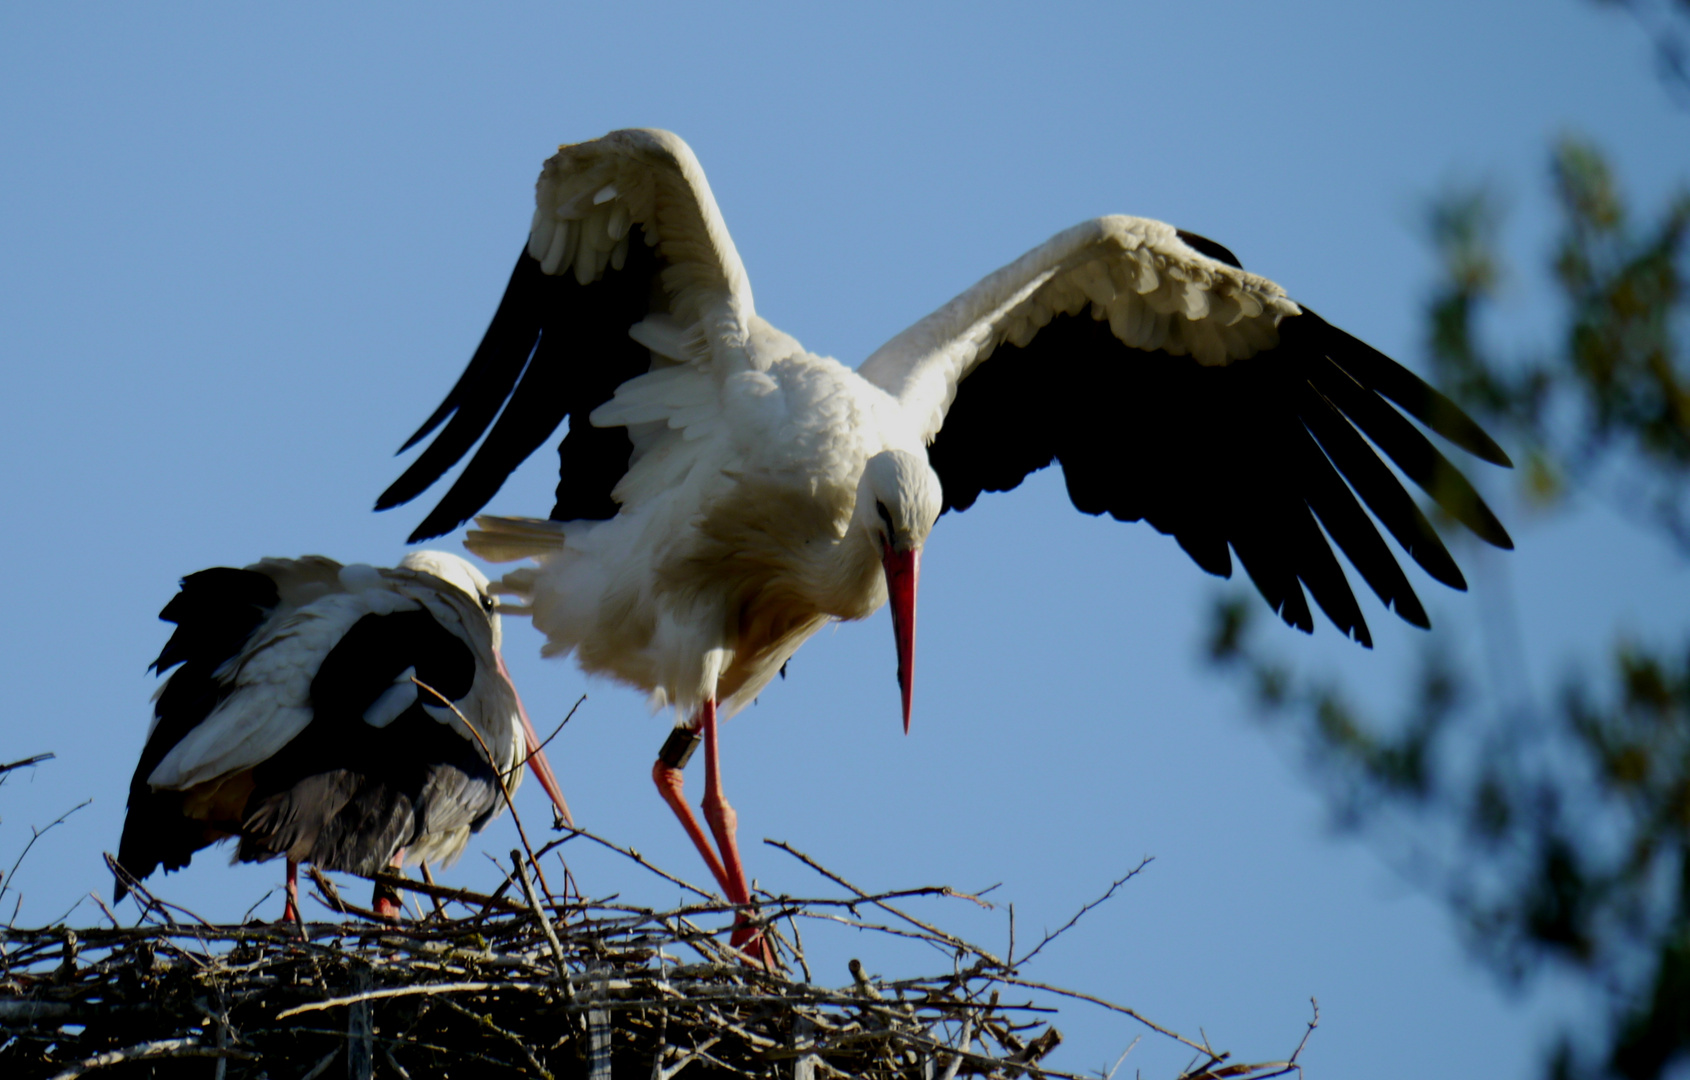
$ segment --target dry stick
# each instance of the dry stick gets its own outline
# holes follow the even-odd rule
[[[485,740],[454,703],[432,687],[413,676],[411,682],[432,695],[453,712],[459,718],[481,747],[493,771],[506,804],[509,809],[523,846],[533,864],[542,889],[550,896],[550,889],[544,877],[543,870],[535,856],[520,817],[516,809],[505,777]]]
[[[391,1046],[383,1046],[383,1054],[389,1065],[401,1078],[401,1080],[410,1080],[410,1073],[395,1059]],[[444,1001],[450,999],[440,999]]]
[[[32,835],[4,877],[0,879],[0,897],[8,890],[17,891],[13,883],[19,866],[41,836],[64,822],[68,817],[92,802],[90,798],[66,811],[44,828],[31,827]],[[13,924],[17,914],[14,911]],[[25,763],[15,763],[20,765]],[[19,898],[21,904],[21,894]]]
[[[90,894],[86,894],[78,897],[71,907],[59,916],[49,921],[43,925],[50,926],[65,924],[69,918],[88,898]]]
[[[107,851],[103,856],[108,869],[125,884],[129,891],[142,900],[142,919],[150,911],[156,910],[163,918],[166,924],[173,928],[178,925],[163,904],[156,898]]]
[[[961,1033],[956,1045],[958,1050],[966,1052],[972,1044],[974,1015],[970,1014],[965,1016]],[[954,1080],[963,1062],[963,1058],[960,1053],[952,1056],[945,1069],[942,1080]]]
[[[814,870],[862,898],[930,934],[954,948],[966,950],[999,967],[1005,966],[1001,960],[981,948],[927,924],[881,901],[872,899],[868,893],[821,866],[813,859],[784,842],[765,839],[765,843],[784,851],[803,862]],[[991,906],[977,897],[968,894],[956,893],[946,890],[944,895],[952,895],[968,899],[987,908]]]
[[[1012,901],[1008,905],[1008,948],[1006,956],[1006,963],[1012,970],[1015,966],[1014,958],[1016,939],[1016,931],[1015,908]]]
[[[197,1038],[176,1038],[140,1044],[119,1050],[105,1052],[86,1059],[55,1075],[51,1080],[73,1080],[87,1072],[123,1062],[163,1057],[231,1057],[254,1061],[258,1055],[253,1052],[206,1046],[200,1043]]]
[[[338,889],[315,865],[308,866],[308,873],[323,895],[316,898],[332,911],[341,914],[351,914],[348,906],[339,894]]]
[[[456,1054],[473,1061],[479,1061],[509,1069],[509,1063],[482,1055],[461,1047],[449,1047],[413,1039],[395,1038],[374,1034],[372,1040],[386,1047],[400,1047],[406,1049],[419,1049],[441,1054]],[[316,1035],[339,1039],[345,1039],[345,1031],[291,1026],[285,1030],[289,1035]],[[252,1030],[248,1034],[271,1034],[280,1029],[261,1028]],[[338,1048],[326,1057],[330,1062],[339,1052]]]
[[[529,879],[521,858],[521,852],[513,849],[511,853],[514,867],[524,892],[546,938],[560,977],[567,980],[568,976],[565,957],[561,945],[547,913]]]
[[[313,881],[322,891],[323,895],[314,897],[327,908],[339,914],[353,915],[366,921],[381,924],[391,924],[371,909],[358,906],[346,900],[340,895],[336,886],[315,865],[308,867],[308,872]]]
[[[389,885],[397,889],[418,893],[433,899],[460,903],[467,907],[476,906],[484,910],[491,905],[508,912],[522,913],[528,910],[524,905],[504,899],[502,894],[511,884],[511,877],[495,859],[494,863],[504,879],[499,888],[488,894],[460,888],[441,886],[428,881],[422,882],[396,876],[384,870],[371,874],[348,873],[373,883]]]
[[[797,912],[788,912],[787,920],[792,929],[794,941],[792,950],[803,972],[806,984],[813,982],[813,977],[805,956],[801,934],[796,917]]]
[[[445,904],[438,895],[424,894],[429,896],[435,915],[443,920],[448,918]],[[436,885],[431,872],[426,862],[419,862],[419,868],[425,883],[432,888]]]
[[[672,1067],[658,1071],[654,1062],[654,1075],[657,1080],[670,1080],[689,1064],[693,1061],[705,1056],[707,1051],[721,1041],[721,1036],[712,1036],[686,1053]]]
[[[476,1022],[481,1028],[504,1039],[516,1047],[527,1060],[529,1067],[546,1080],[554,1080],[553,1074],[538,1060],[518,1036],[494,1023],[490,1017],[466,1008],[443,996],[439,1001],[444,1005]]]
[[[300,1080],[315,1080],[325,1072],[340,1053],[340,1048],[338,1047],[319,1059],[310,1070],[303,1074]],[[345,1033],[337,1033],[343,1038]]]
[[[88,895],[93,899],[96,904],[112,924],[114,928],[121,928],[121,925],[113,912],[106,904],[96,891],[91,891]]]
[[[1130,1017],[1149,1028],[1213,1059],[1215,1055],[1211,1048],[1192,1041],[1149,1020],[1135,1010],[1094,996],[1016,977],[1008,974],[998,976],[1000,982],[1048,992],[1087,1002]]]
[[[301,1014],[370,1000],[421,995],[432,995],[459,992],[478,992],[492,990],[515,990],[542,991],[546,988],[541,984],[517,982],[465,981],[450,983],[426,984],[378,989],[296,1006],[278,1013],[275,1019],[279,1021]]]
[[[526,766],[529,761],[543,750],[550,744],[570,721],[580,707],[587,699],[587,695],[583,694],[571,708],[563,719],[550,735],[538,744],[535,749],[523,758],[522,765]]]
[[[623,847],[583,829],[566,826],[564,830],[570,834],[550,842],[539,851],[543,855],[578,837],[589,839],[623,855],[649,871],[707,900],[718,900],[717,896],[657,867],[645,859],[635,849]]]
[[[1142,1039],[1142,1035],[1135,1037],[1104,1076],[1102,1080],[1113,1080],[1114,1075],[1126,1058]]]
[[[1297,1047],[1287,1061],[1291,1064],[1295,1064],[1306,1043],[1319,1023],[1320,1017],[1317,999],[1311,996],[1311,1005],[1313,1009],[1313,1015]]]
[[[1046,934],[1043,940],[1019,961],[1019,965],[1024,965],[1040,952],[1045,946],[1078,923],[1085,914],[1109,900],[1122,885],[1136,876],[1154,859],[1146,855],[1137,866],[1122,877],[1115,880],[1101,896],[1082,907],[1067,923],[1057,930]]]
[[[31,757],[0,765],[0,776],[21,768],[33,766],[42,762],[56,758],[56,754],[48,752],[35,755]]]
[[[243,925],[251,919],[253,912],[273,895],[275,891],[274,887],[268,890],[244,912],[240,920]]]

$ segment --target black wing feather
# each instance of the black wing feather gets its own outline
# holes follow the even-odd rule
[[[627,336],[628,329],[661,303],[659,258],[634,225],[624,266],[583,287],[572,274],[544,275],[538,262],[523,250],[484,339],[450,394],[400,451],[407,450],[445,422],[445,428],[375,504],[379,511],[406,503],[437,481],[486,434],[469,465],[409,538],[413,542],[450,532],[485,506],[519,464],[568,418],[571,428],[560,446],[560,482],[553,520],[604,519],[617,513],[609,492],[625,472],[633,449],[625,428],[595,429],[586,418],[623,382],[650,369],[650,352]]]
[[[177,625],[151,669],[163,674],[180,664],[162,688],[155,704],[155,722],[132,777],[118,855],[119,863],[138,880],[161,866],[171,871],[187,865],[193,853],[218,838],[202,823],[182,815],[182,792],[154,791],[146,781],[164,757],[226,698],[231,689],[213,677],[218,669],[241,650],[280,602],[275,581],[256,571],[219,567],[190,574],[180,582],[180,590],[160,613],[160,619]],[[114,884],[114,898],[121,901],[129,890],[121,878]]]
[[[1424,629],[1430,626],[1428,616],[1396,560],[1330,462],[1311,440],[1301,440],[1301,472],[1306,481],[1305,497],[1328,534],[1384,604],[1398,613],[1405,621]]]
[[[1328,355],[1362,384],[1396,403],[1406,412],[1455,445],[1490,463],[1511,468],[1511,460],[1486,432],[1450,399],[1389,357],[1344,331],[1327,323],[1316,314],[1304,308],[1302,317],[1311,328],[1318,328]]]
[[[238,856],[247,862],[285,855],[329,869],[371,873],[419,838],[426,822],[438,825],[484,820],[498,799],[497,781],[482,749],[421,709],[436,702],[428,695],[381,729],[364,722],[363,713],[406,671],[414,668],[416,678],[456,702],[470,693],[478,670],[470,645],[442,625],[425,609],[363,616],[325,657],[311,685],[313,721],[278,753],[253,769],[254,791],[249,802]],[[452,808],[438,803],[440,797],[460,803]]]
[[[1059,460],[1073,505],[1086,512],[1145,522],[1169,535],[1206,571],[1230,577],[1233,554],[1281,619],[1305,631],[1313,630],[1310,597],[1342,631],[1368,646],[1372,637],[1333,546],[1337,546],[1384,603],[1413,625],[1429,626],[1425,610],[1361,503],[1430,574],[1451,587],[1465,588],[1461,573],[1431,525],[1368,439],[1460,522],[1496,547],[1512,546],[1505,529],[1458,470],[1385,399],[1485,460],[1506,464],[1506,455],[1458,407],[1394,362],[1311,314],[1285,318],[1277,347],[1225,367],[1205,367],[1186,357],[1127,349],[1101,321],[1081,316],[1058,317],[1022,348],[1005,343],[962,382],[928,456],[944,487],[944,510],[966,510],[983,491],[1009,490],[1033,471]],[[1237,266],[1231,253],[1200,237],[1185,236],[1188,245]]]
[[[1331,461],[1361,499],[1410,556],[1434,579],[1456,590],[1466,590],[1465,578],[1434,528],[1392,471],[1333,404],[1311,386],[1304,386],[1304,408],[1299,414]]]

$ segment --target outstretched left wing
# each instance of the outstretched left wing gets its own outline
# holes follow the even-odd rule
[[[1229,577],[1234,553],[1280,618],[1307,632],[1314,627],[1304,588],[1339,628],[1367,646],[1371,635],[1332,547],[1336,544],[1383,602],[1415,626],[1430,620],[1363,505],[1436,581],[1464,590],[1460,569],[1381,453],[1457,520],[1496,547],[1512,547],[1505,529],[1459,472],[1403,414],[1486,461],[1508,466],[1508,457],[1457,405],[1389,358],[1292,302],[1274,282],[1246,272],[1219,244],[1144,218],[1106,217],[1070,229],[979,283],[875,352],[859,373],[897,396],[930,441],[930,462],[943,483],[946,510],[967,510],[983,491],[1011,490],[1030,472],[1060,461],[1072,502],[1084,512],[1147,522],[1175,539],[1205,571]]]

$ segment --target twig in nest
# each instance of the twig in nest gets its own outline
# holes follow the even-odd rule
[[[275,890],[273,887],[267,891],[245,911],[240,921],[243,925],[248,922],[257,908],[270,898],[274,894]]]
[[[158,1052],[209,1056],[226,1044],[271,1060],[295,1062],[294,1076],[325,1059],[324,1077],[338,1070],[351,1038],[396,1076],[511,1069],[530,1075],[582,1076],[593,1045],[651,1063],[655,1080],[677,1080],[686,1063],[750,1080],[933,1080],[995,1077],[1001,1080],[1089,1080],[1040,1063],[1059,1038],[1043,1013],[1056,995],[1102,1005],[1195,1052],[1193,1080],[1262,1080],[1300,1071],[1301,1042],[1292,1060],[1246,1066],[1103,999],[1027,981],[901,916],[880,932],[921,940],[948,955],[940,973],[891,981],[861,974],[838,989],[749,969],[720,940],[728,927],[701,928],[690,920],[733,909],[724,901],[695,902],[663,912],[598,899],[569,903],[570,923],[559,921],[560,904],[539,894],[519,849],[503,888],[523,887],[513,911],[487,897],[412,882],[413,891],[468,904],[472,915],[393,927],[320,922],[302,928],[304,939],[276,926],[157,926],[77,929],[79,957],[68,964],[64,929],[0,930],[11,977],[27,986],[51,986],[51,1001],[0,986],[0,1006],[14,1039],[0,1044],[0,1075],[48,1073],[158,1045]],[[767,919],[838,918],[913,892],[869,894],[848,885],[824,900],[760,896]],[[1010,984],[1045,991],[1021,1001],[1000,1002],[999,991]],[[251,1080],[258,1067],[226,1058],[228,1080]],[[317,1021],[343,1005],[352,1011],[343,1025]],[[149,914],[172,906],[139,892]],[[676,963],[694,949],[704,962]]]
[[[1122,877],[1115,880],[1101,896],[1082,907],[1070,920],[1057,930],[1046,934],[1042,941],[1020,960],[1010,966],[1015,967],[1025,964],[1038,954],[1044,947],[1078,923],[1080,919],[1090,911],[1110,899],[1121,886],[1136,876],[1152,861],[1153,857],[1145,856],[1138,865]]]
[[[176,1038],[140,1044],[120,1050],[106,1052],[87,1059],[55,1075],[51,1080],[73,1080],[87,1072],[125,1062],[157,1058],[201,1057],[234,1058],[248,1060],[255,1059],[257,1055],[250,1052],[202,1045],[197,1038]]]
[[[1291,1065],[1296,1065],[1300,1055],[1314,1031],[1318,1026],[1320,1017],[1317,999],[1311,996],[1311,1005],[1313,1014],[1302,1037],[1293,1053],[1286,1062]]]
[[[1090,995],[1004,974],[998,979],[1005,983],[1048,992],[1088,1002],[1130,1017],[1160,1034],[1173,1039],[1200,1053],[1213,1057],[1215,1052],[1208,1046],[1197,1043],[1151,1021],[1133,1009]]]
[[[321,892],[316,899],[330,910],[340,914],[352,915],[367,922],[391,925],[391,921],[369,908],[362,907],[345,900],[331,880],[319,869],[314,865],[309,867],[308,873]],[[402,883],[405,879],[399,878],[398,882]]]
[[[449,917],[445,905],[439,894],[424,894],[429,896],[435,916],[443,920]],[[432,888],[437,886],[426,862],[419,862],[419,869],[425,884]]]
[[[0,776],[21,768],[33,766],[56,757],[54,753],[49,752],[35,755],[31,757],[0,765]]]
[[[143,919],[148,912],[156,911],[168,926],[174,927],[178,924],[162,903],[158,900],[108,852],[104,852],[103,857],[106,864],[113,875],[123,881],[129,892],[136,896],[141,903]]]
[[[510,812],[523,847],[533,865],[541,886],[549,897],[551,893],[538,860],[535,856],[519,814],[516,810],[506,778],[486,741],[453,702],[437,690],[413,676],[410,681],[433,696],[453,712],[473,736],[485,755],[499,785],[499,789]]]
[[[550,842],[539,851],[542,856],[578,837],[591,840],[623,855],[654,874],[707,900],[719,899],[716,895],[686,881],[650,863],[634,849],[623,847],[583,829],[566,826],[567,835]]]
[[[500,1037],[516,1047],[526,1059],[530,1069],[545,1080],[554,1080],[554,1076],[533,1054],[520,1037],[494,1023],[490,1017],[466,1008],[449,998],[443,996],[438,999],[440,1003],[470,1019],[483,1029]]]
[[[337,888],[332,881],[327,878],[317,866],[311,865],[308,869],[308,873],[323,895],[319,899],[333,912],[344,914],[352,913],[340,895]]]
[[[102,899],[97,892],[90,892],[88,895],[93,899],[95,903],[110,922],[114,928],[121,928],[121,925],[115,915]]]
[[[1135,1037],[1129,1045],[1117,1059],[1113,1066],[1104,1075],[1103,1080],[1113,1080],[1114,1075],[1130,1053],[1138,1044],[1144,1036],[1140,1035]]]
[[[533,751],[524,756],[522,763],[525,767],[532,758],[541,752],[560,734],[563,729],[572,719],[578,709],[587,699],[587,695],[583,693],[550,735],[540,742]]]
[[[545,988],[536,984],[513,982],[455,982],[425,984],[377,989],[298,1006],[280,1012],[275,1016],[278,1021],[308,1012],[373,1000],[420,995],[431,995],[461,992],[479,992],[505,990],[520,990],[539,991]]]
[[[0,897],[9,889],[16,893],[15,879],[19,866],[41,836],[63,823],[71,815],[93,802],[91,798],[85,800],[65,812],[48,825],[42,828],[31,827],[32,836],[25,845],[10,869],[0,882]],[[6,768],[20,767],[30,761],[16,763]],[[40,760],[42,756],[38,755],[35,760]],[[17,914],[14,912],[13,923]]]
[[[954,948],[966,950],[999,967],[1006,966],[1000,959],[976,946],[917,919],[881,901],[872,899],[868,893],[818,864],[815,860],[784,842],[765,839],[765,843],[788,853],[824,876],[869,902],[928,933]],[[947,889],[943,894],[963,897],[988,908],[992,906],[973,896],[953,892]]]
[[[521,852],[513,850],[511,854],[516,873],[533,912],[539,922],[550,949],[560,978],[568,979],[566,959],[552,923],[531,882],[522,861]]]

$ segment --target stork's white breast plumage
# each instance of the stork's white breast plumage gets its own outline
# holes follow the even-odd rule
[[[811,354],[756,315],[747,276],[692,151],[672,133],[632,129],[563,148],[543,166],[528,241],[483,341],[457,385],[405,448],[440,432],[376,505],[383,510],[416,497],[475,447],[473,458],[411,539],[443,534],[481,510],[513,469],[567,420],[556,501],[547,520],[482,517],[465,542],[489,560],[535,559],[504,577],[503,586],[525,597],[547,649],[675,703],[683,713],[744,705],[825,620],[862,618],[892,597],[907,720],[917,557],[936,518],[1058,462],[1078,510],[1148,523],[1173,537],[1204,570],[1229,576],[1235,557],[1284,622],[1312,631],[1311,597],[1344,633],[1367,645],[1371,635],[1335,548],[1386,606],[1416,626],[1430,622],[1378,525],[1435,580],[1462,589],[1465,580],[1434,529],[1385,458],[1460,523],[1498,547],[1512,542],[1476,491],[1412,420],[1482,460],[1507,465],[1505,453],[1457,406],[1401,366],[1308,311],[1216,243],[1152,220],[1113,215],[1078,224],[994,273],[878,349],[856,370]]]

